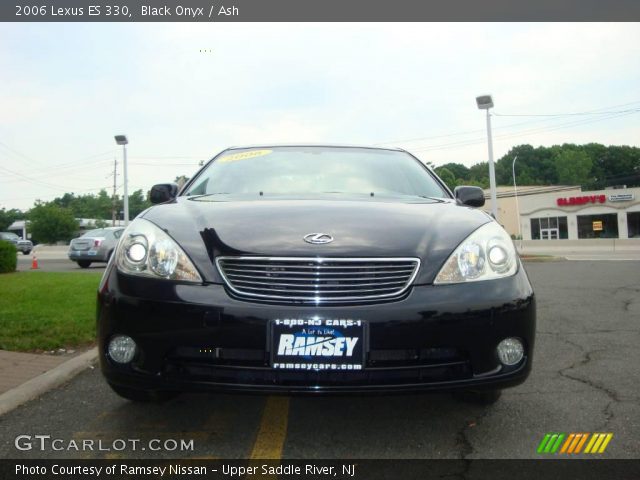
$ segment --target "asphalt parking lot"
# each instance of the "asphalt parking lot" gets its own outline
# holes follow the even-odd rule
[[[640,303],[640,261],[564,261],[526,264],[538,298],[538,328],[533,373],[526,383],[505,392],[497,404],[488,407],[469,404],[445,394],[362,397],[276,397],[233,395],[186,395],[163,405],[137,405],[121,399],[110,391],[97,369],[86,371],[67,385],[0,417],[0,458],[174,458],[181,457],[214,458],[537,458],[536,449],[546,432],[612,432],[614,436],[603,456],[610,458],[639,458],[640,449]],[[110,447],[114,439],[140,439],[137,450],[128,447],[123,451],[15,450],[15,436],[45,434],[64,441],[90,439]],[[149,439],[193,440],[193,451],[149,451]]]

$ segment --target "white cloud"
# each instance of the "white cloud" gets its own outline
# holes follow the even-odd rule
[[[148,189],[152,183],[194,172],[197,162],[230,145],[262,142],[317,141],[369,144],[471,131],[463,135],[399,143],[436,164],[453,161],[469,164],[486,159],[483,113],[475,108],[474,96],[486,92],[494,95],[497,113],[549,113],[587,110],[640,100],[640,30],[637,24],[196,24],[170,24],[77,24],[7,25],[0,30],[0,104],[0,141],[30,158],[32,162],[0,145],[0,166],[40,179],[53,175],[48,182],[61,186],[59,191],[20,180],[0,170],[0,206],[28,208],[35,197],[50,198],[65,191],[108,186],[110,152],[83,167],[55,171],[54,166],[115,149],[112,134],[125,133],[130,137],[131,177],[132,186]],[[542,122],[529,118],[495,117],[496,158],[518,143],[545,144],[592,141],[638,145],[638,115],[551,131],[534,129],[568,122],[571,118]],[[531,131],[528,135],[500,138],[501,134]],[[502,127],[528,121],[532,123],[506,129]],[[154,163],[154,167],[133,164]]]

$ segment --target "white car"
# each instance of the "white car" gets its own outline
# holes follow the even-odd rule
[[[33,243],[29,240],[24,240],[16,234],[12,232],[0,232],[0,240],[8,241],[15,245],[17,250],[22,252],[24,255],[28,255],[33,249]]]

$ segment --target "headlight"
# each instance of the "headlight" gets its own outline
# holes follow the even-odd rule
[[[143,276],[153,278],[159,278],[200,283],[202,279],[195,267],[179,245],[167,234],[151,222],[143,219],[136,219],[129,226],[122,235],[117,249],[116,258],[118,270],[127,274]]]
[[[490,222],[477,229],[461,244],[457,248],[445,263],[435,279],[434,284],[446,284],[488,280],[510,276],[516,273],[517,266],[517,255],[512,240],[503,228],[495,222]]]

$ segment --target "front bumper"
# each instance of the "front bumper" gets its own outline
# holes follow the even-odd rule
[[[72,261],[84,260],[88,261],[97,262],[106,262],[108,259],[108,252],[104,250],[100,249],[96,250],[91,249],[89,250],[70,250],[67,252],[68,258]]]
[[[29,243],[17,243],[16,245],[16,249],[21,252],[23,253],[27,252],[31,252],[33,249],[33,244]]]
[[[415,285],[403,300],[375,305],[322,307],[257,304],[231,298],[222,284],[188,285],[122,275],[110,264],[98,294],[98,340],[102,371],[109,383],[135,388],[186,391],[210,390],[297,393],[341,393],[500,388],[517,385],[526,379],[531,369],[535,331],[535,299],[532,288],[522,267],[515,276],[498,280],[456,285]],[[331,319],[359,319],[367,323],[365,365],[361,371],[301,371],[273,370],[270,365],[270,324],[274,319],[315,317]],[[113,363],[106,353],[107,342],[115,334],[130,335],[136,342],[140,349],[133,363],[124,366]],[[496,345],[507,336],[522,339],[526,355],[519,364],[509,367],[501,365],[496,354]]]

